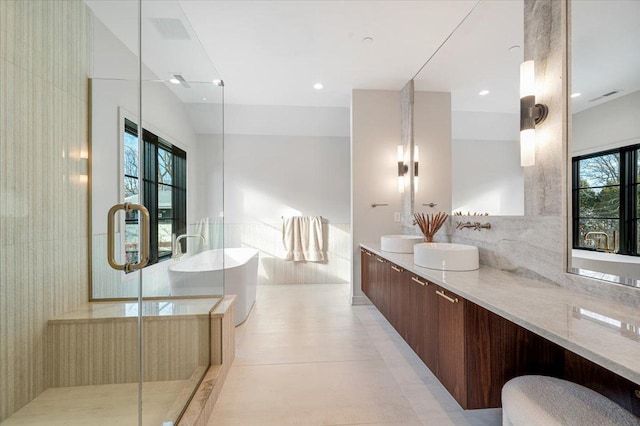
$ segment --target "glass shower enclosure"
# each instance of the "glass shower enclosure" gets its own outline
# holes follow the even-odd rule
[[[0,5],[0,121],[1,163],[0,242],[0,424],[123,424],[176,425],[210,364],[209,313],[225,294],[222,273],[211,281],[211,288],[196,294],[182,291],[171,278],[172,267],[187,257],[205,250],[223,249],[222,158],[223,152],[223,82],[176,0],[66,0],[1,0]]]

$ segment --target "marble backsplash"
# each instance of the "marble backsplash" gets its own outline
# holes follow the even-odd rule
[[[481,264],[529,278],[547,282],[560,286],[588,293],[612,301],[640,307],[640,289],[568,273],[566,265],[566,252],[562,236],[564,224],[560,217],[548,216],[531,217],[523,216],[482,216],[481,223],[491,223],[491,229],[477,231],[469,228],[459,230],[455,228],[457,222],[478,221],[479,217],[467,216],[450,216],[446,224],[434,238],[435,242],[448,242],[478,246]],[[403,234],[421,235],[417,226],[404,224]],[[404,223],[412,223],[410,218]]]

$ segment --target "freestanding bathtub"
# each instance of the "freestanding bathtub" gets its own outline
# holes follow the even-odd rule
[[[225,248],[205,251],[192,256],[184,257],[179,261],[170,265],[168,269],[171,296],[232,295],[236,295],[235,316],[235,324],[238,325],[245,321],[256,299],[257,277],[259,254],[257,250],[249,248]]]

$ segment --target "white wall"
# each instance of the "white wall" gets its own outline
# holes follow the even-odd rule
[[[470,140],[490,140],[519,141],[519,115],[510,113],[469,111],[452,111],[452,139],[457,140],[463,139]]]
[[[350,191],[349,112],[348,108],[330,108],[278,106],[225,105],[224,163],[224,193],[225,247],[254,247],[261,251],[259,278],[260,284],[273,284],[336,283],[349,281]],[[322,216],[325,220],[325,247],[328,260],[324,263],[300,262],[286,262],[280,259],[283,247],[281,233],[282,217],[291,215]],[[215,105],[189,105],[189,111],[200,140],[220,131],[205,120],[220,107]],[[202,173],[208,173],[207,181],[219,178],[219,170],[223,165],[218,163]]]
[[[287,106],[243,105],[227,104],[225,108],[225,134],[236,135],[271,135],[294,136],[305,135],[314,136],[349,137],[349,114],[347,108]],[[190,104],[189,109],[195,131],[202,134],[215,133],[221,133],[221,128],[214,123],[209,118],[218,114],[222,106],[209,104]]]
[[[582,111],[573,115],[572,128],[571,149],[572,155],[581,155],[617,147],[638,143],[640,138],[640,90]]]
[[[225,105],[224,138],[225,222],[230,223],[240,223],[248,221],[280,220],[281,216],[289,214],[320,215],[336,223],[350,223],[349,208],[349,108],[280,106]],[[208,165],[207,152],[221,150],[220,125],[210,118],[219,114],[221,106],[212,104],[189,104],[187,108],[192,125],[198,136],[199,146],[203,155],[198,160],[198,177],[206,182],[220,179],[219,172],[223,164],[219,162]]]
[[[224,159],[223,152],[223,139],[221,134],[197,134],[197,155],[191,156],[188,160],[189,167],[193,172],[193,179],[189,181],[189,186],[194,188],[189,200],[194,204],[189,213],[193,219],[190,223],[192,224],[200,219],[207,217],[211,219],[220,219],[224,211],[223,201],[223,186],[224,172],[223,163]]]
[[[524,174],[520,162],[518,116],[514,114],[458,111],[453,111],[452,116],[452,211],[473,212],[487,212],[491,215],[524,215]]]
[[[514,141],[504,141],[452,140],[452,150],[454,159],[452,170],[452,202],[453,212],[459,211],[465,214],[478,212],[493,215],[524,215],[524,181],[522,169],[519,163],[519,145]]]
[[[379,236],[400,233],[400,223],[394,223],[394,212],[402,212],[400,193],[397,188],[397,148],[401,139],[401,108],[399,91],[362,90],[353,90],[351,112],[351,153],[352,163],[351,167],[352,209],[351,213],[352,227],[352,304],[370,303],[361,290],[360,271],[360,243],[379,241]],[[388,206],[370,207],[374,203],[388,203]]]
[[[226,134],[225,140],[225,215],[227,223],[280,220],[280,216],[295,215],[323,216],[335,223],[349,223],[349,137],[245,135]]]

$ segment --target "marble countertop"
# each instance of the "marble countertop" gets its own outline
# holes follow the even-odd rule
[[[417,266],[413,262],[413,254],[400,254],[381,251],[379,243],[362,243],[362,247],[413,273],[461,296],[567,349],[640,385],[640,312],[631,306],[605,301],[587,294],[488,267],[481,266],[479,270],[466,272],[455,272],[434,270]]]

